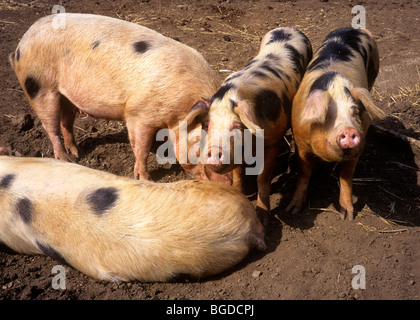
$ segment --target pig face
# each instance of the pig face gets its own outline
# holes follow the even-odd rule
[[[205,164],[206,170],[203,171],[209,176],[211,176],[210,172],[221,175],[225,175],[243,163],[243,155],[244,139],[244,129],[247,128],[254,134],[259,127],[255,124],[255,119],[249,111],[249,104],[245,101],[237,101],[227,96],[220,98],[216,94],[211,101],[202,101],[196,104],[190,111],[185,120],[189,129],[191,127],[201,126],[206,132],[203,151],[198,151],[200,154],[200,162]],[[222,86],[221,90],[225,89]]]
[[[310,93],[307,99],[302,117],[301,123],[311,125],[312,139],[312,144],[315,154],[328,161],[344,161],[355,157],[360,154],[363,148],[366,133],[371,120],[381,118],[383,113],[380,109],[375,106],[372,101],[367,90],[362,88],[354,88],[350,82],[336,73],[327,72],[316,81],[312,85]],[[320,82],[324,81],[328,81],[324,88]]]
[[[232,173],[227,173],[219,174],[211,170],[205,166],[207,160],[202,158],[202,148],[205,147],[208,124],[208,114],[209,102],[206,100],[202,100],[197,102],[191,109],[184,121],[183,127],[173,128],[178,131],[178,135],[174,133],[168,136],[174,146],[175,144],[176,156],[185,171],[196,180],[205,180],[216,181],[231,185],[232,183]],[[182,133],[181,135],[181,130],[186,130]],[[182,136],[183,133],[187,136]]]
[[[211,111],[209,115],[207,135],[207,153],[206,164],[211,170],[217,173],[222,173],[229,172],[242,163],[243,129],[243,125],[238,117],[232,110],[237,107],[237,103],[231,100],[213,103]],[[225,103],[229,104],[229,109],[223,106]]]

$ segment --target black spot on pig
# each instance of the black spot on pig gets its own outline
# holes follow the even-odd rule
[[[261,70],[256,70],[252,71],[252,76],[255,77],[264,79],[269,77],[268,76],[265,72],[264,72]]]
[[[139,42],[135,42],[133,45],[135,52],[141,54],[145,52],[150,49],[150,44],[148,42],[144,41],[137,41]]]
[[[9,188],[16,176],[14,175],[16,174],[8,174],[4,176],[0,179],[0,188],[4,188],[5,189]]]
[[[369,38],[367,34],[357,29],[355,29],[348,27],[350,28],[343,28],[335,30],[328,34],[321,47],[318,56],[307,69],[311,70],[320,68],[324,68],[329,65],[330,60],[334,61],[336,60],[349,62],[354,57],[356,52],[360,54],[366,67],[368,63],[368,52],[364,46],[362,41],[362,37]]]
[[[306,70],[306,65],[305,58],[294,46],[287,44],[283,47],[289,51],[289,56],[294,65],[294,71],[298,73],[301,77],[302,78]]]
[[[259,92],[254,98],[254,111],[256,116],[259,120],[263,120],[275,121],[279,117],[282,106],[282,101],[274,91],[268,89],[264,89]]]
[[[46,245],[43,244],[38,241],[36,241],[37,246],[44,254],[57,261],[61,264],[65,265],[69,265],[68,263],[60,253],[55,250],[50,246]]]
[[[227,83],[218,89],[218,90],[213,96],[211,99],[211,103],[212,102],[217,99],[222,99],[226,93],[226,92],[232,88],[236,88],[237,87],[233,84],[231,83]]]
[[[267,43],[267,45],[272,43],[275,42],[285,42],[291,39],[292,34],[287,32],[286,30],[280,29],[272,32],[271,35],[270,39]]]
[[[258,59],[254,59],[256,60],[252,60],[245,66],[244,70],[245,70],[249,69],[252,65],[259,61]]]
[[[37,95],[41,87],[39,83],[34,77],[30,76],[28,76],[25,81],[24,86],[27,93],[31,99],[34,99]]]
[[[20,58],[20,49],[18,48],[16,52],[16,61],[18,62]]]
[[[101,41],[99,40],[98,40],[94,42],[92,46],[93,51],[95,49],[100,45]]]
[[[243,73],[241,72],[237,72],[234,74],[229,76],[226,80],[226,82],[228,82],[243,75]]]
[[[369,63],[367,67],[367,71],[368,89],[371,90],[372,88],[379,71],[377,67],[372,61],[369,61]]]
[[[314,81],[310,89],[310,92],[317,89],[322,90],[327,90],[328,86],[338,73],[339,72],[334,71],[330,71],[323,74],[317,79]]]
[[[282,80],[282,75],[286,75],[279,69],[278,69],[267,61],[265,61],[260,65],[260,69],[261,68],[269,72],[281,80]]]
[[[268,54],[264,57],[268,60],[272,60],[277,62],[281,59],[280,58],[278,55],[271,53]]]
[[[29,224],[32,220],[33,210],[34,210],[32,202],[29,199],[25,198],[21,198],[23,199],[19,199],[16,205],[16,212],[26,224]]]
[[[364,49],[362,41],[362,37],[368,37],[368,35],[364,32],[358,29],[350,28],[352,27],[346,27],[348,28],[343,28],[332,31],[329,35],[327,35],[326,39],[338,38],[342,41],[340,41],[348,46],[353,50],[360,53],[364,57],[363,48],[366,53],[366,48]],[[364,55],[367,56],[366,54]]]
[[[311,42],[310,41],[301,31],[297,30],[296,30],[301,37],[301,38],[305,44],[307,52],[307,61],[310,61],[312,58],[313,53],[312,48]]]
[[[344,43],[335,41],[330,41],[325,44],[320,50],[316,58],[315,58],[307,69],[311,71],[315,69],[327,67],[331,61],[342,61],[349,62],[354,56],[354,54],[350,47]]]
[[[118,198],[118,192],[116,188],[111,187],[107,188],[100,188],[88,194],[87,199],[88,202],[91,206],[93,210],[97,215],[101,215],[105,213],[105,211],[109,209],[114,205]]]

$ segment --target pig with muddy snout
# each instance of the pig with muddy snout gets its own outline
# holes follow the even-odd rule
[[[340,171],[340,195],[339,199],[342,219],[347,216],[351,221],[354,217],[354,212],[352,198],[352,182],[354,170],[365,143],[365,139],[371,120],[384,118],[384,112],[375,105],[369,93],[377,76],[379,67],[379,57],[376,43],[369,31],[360,29],[342,28],[331,32],[324,40],[312,59],[304,76],[300,87],[293,101],[292,114],[292,129],[297,148],[299,163],[299,173],[295,192],[291,202],[285,210],[295,213],[301,209],[306,197],[308,185],[315,162],[315,157],[330,162],[339,162],[341,166]]]
[[[10,61],[26,96],[30,104],[40,119],[52,143],[55,158],[69,162],[67,151],[77,158],[79,154],[73,135],[73,124],[78,110],[95,118],[110,120],[125,120],[131,145],[135,155],[134,176],[148,180],[147,159],[156,134],[160,129],[175,128],[195,103],[203,98],[209,98],[217,90],[218,82],[215,75],[207,61],[194,49],[145,27],[118,19],[98,15],[65,13],[47,16],[36,21],[23,36],[16,49],[10,56]],[[207,179],[203,166],[187,164],[183,167],[197,178]],[[61,132],[64,139],[64,148],[61,140]],[[60,24],[54,22],[59,18]]]

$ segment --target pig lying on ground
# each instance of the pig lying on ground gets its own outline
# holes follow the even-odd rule
[[[217,90],[218,84],[214,73],[201,54],[189,47],[145,27],[132,23],[104,16],[84,14],[57,14],[42,18],[35,22],[23,36],[14,53],[10,54],[10,60],[19,81],[31,105],[40,119],[52,143],[55,157],[65,161],[69,159],[60,139],[60,127],[63,135],[65,148],[75,157],[79,156],[73,134],[73,124],[78,110],[95,118],[111,120],[124,120],[127,126],[129,139],[135,155],[134,176],[148,180],[147,159],[158,129],[176,127],[179,121],[183,119],[194,103],[203,98],[208,98]],[[206,179],[203,166],[185,166],[197,178]],[[60,19],[63,28],[54,23],[54,19]]]
[[[112,280],[168,281],[181,274],[200,278],[222,272],[241,261],[253,246],[265,249],[264,230],[250,201],[234,188],[218,182],[202,181],[185,181],[159,184],[147,181],[138,181],[91,169],[78,165],[50,159],[0,156],[0,244],[20,253],[29,254],[45,254],[63,264],[67,264],[97,279]]]
[[[263,156],[263,169],[257,177],[258,191],[257,206],[265,221],[268,217],[267,213],[270,209],[269,196],[272,177],[279,150],[279,145],[285,133],[290,126],[291,103],[306,69],[308,63],[312,57],[312,47],[307,37],[297,30],[290,28],[277,28],[267,33],[262,40],[258,55],[243,69],[228,76],[221,87],[213,96],[210,101],[202,101],[194,106],[185,119],[189,125],[195,126],[197,122],[204,122],[204,127],[208,127],[208,140],[205,155],[207,159],[207,166],[217,173],[221,174],[233,170],[234,185],[241,189],[241,178],[242,164],[234,160],[236,151],[232,141],[237,140],[235,135],[239,135],[239,141],[243,138],[244,128],[256,134],[259,129],[264,129],[263,136],[264,149],[262,153],[256,155],[260,160]]]
[[[296,212],[300,210],[305,200],[309,182],[316,157],[326,161],[336,161],[341,163],[340,176],[340,201],[342,219],[346,214],[351,221],[354,217],[354,212],[352,198],[352,182],[354,170],[365,143],[365,138],[371,120],[383,118],[385,113],[374,105],[369,93],[377,76],[379,67],[379,59],[377,45],[368,30],[358,30],[350,28],[343,28],[331,32],[322,43],[309,65],[300,87],[293,101],[292,116],[292,129],[298,152],[300,167],[296,189],[292,200],[286,210]]]

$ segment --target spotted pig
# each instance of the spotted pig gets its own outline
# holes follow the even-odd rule
[[[208,129],[207,150],[205,154],[207,158],[207,166],[217,173],[225,173],[233,170],[234,185],[240,189],[242,188],[241,180],[243,165],[234,160],[236,151],[231,143],[236,139],[229,139],[237,134],[242,139],[245,128],[257,136],[257,131],[263,129],[263,140],[264,148],[261,154],[255,155],[263,160],[263,169],[257,177],[258,191],[257,207],[263,215],[270,210],[269,197],[272,176],[277,156],[279,152],[279,144],[290,125],[290,117],[292,101],[305,71],[308,63],[312,57],[312,48],[310,42],[304,34],[294,28],[276,28],[265,35],[262,40],[258,54],[245,68],[228,76],[222,85],[209,101],[202,101],[194,107],[185,119],[194,126],[197,121],[203,122]]]
[[[309,65],[293,102],[292,115],[292,129],[297,148],[300,166],[296,189],[292,200],[286,210],[296,212],[300,210],[305,200],[309,181],[317,158],[329,162],[339,162],[341,166],[340,173],[340,197],[341,215],[344,219],[346,214],[351,221],[354,217],[354,212],[352,198],[352,182],[354,170],[365,143],[365,139],[371,120],[379,119],[384,117],[384,112],[375,105],[369,93],[377,76],[379,68],[379,57],[377,45],[369,31],[365,30],[349,28],[343,28],[332,31],[324,40]]]
[[[240,262],[253,246],[265,250],[264,230],[250,201],[233,187],[218,182],[190,180],[168,183],[158,183],[121,177],[108,173],[87,168],[76,164],[50,159],[0,156],[0,244],[16,252],[24,254],[43,254],[97,279],[110,280],[170,281],[181,274],[199,278],[219,273]]]
[[[76,157],[80,155],[73,134],[73,124],[78,110],[95,118],[111,120],[124,120],[127,126],[129,138],[135,157],[134,176],[144,180],[149,178],[146,161],[152,144],[158,131],[163,128],[173,128],[183,119],[193,104],[203,98],[209,98],[217,90],[218,82],[213,71],[201,54],[188,46],[142,26],[117,19],[98,15],[62,13],[44,17],[35,22],[23,36],[16,49],[10,56],[10,60],[20,83],[30,104],[40,119],[52,143],[55,157],[65,161],[69,160],[66,150]],[[202,166],[184,166],[197,178],[206,178]],[[60,25],[54,23],[54,19],[60,19]],[[64,139],[64,148],[61,141],[61,132]]]

